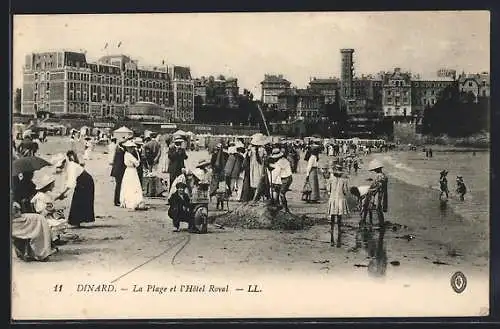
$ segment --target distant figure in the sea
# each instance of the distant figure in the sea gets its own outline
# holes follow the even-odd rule
[[[446,170],[442,170],[440,173],[440,177],[439,181],[441,193],[440,191],[440,199],[441,201],[444,194],[446,197],[445,202],[449,197],[449,193],[447,177],[448,171]]]
[[[433,154],[432,148],[429,148],[429,149],[428,153],[430,158],[432,158]]]
[[[464,197],[467,191],[467,189],[462,176],[457,176],[456,181],[457,188],[456,189],[457,194],[458,194],[461,201],[464,201]]]

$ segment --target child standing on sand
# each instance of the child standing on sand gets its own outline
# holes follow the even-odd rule
[[[464,197],[467,191],[467,189],[462,176],[457,176],[456,182],[457,186],[456,193],[459,195],[460,201],[464,201]]]
[[[447,170],[442,170],[440,173],[440,177],[439,181],[441,193],[440,191],[440,199],[441,201],[442,197],[444,193],[446,196],[446,201],[449,197],[449,193],[448,184],[446,176],[447,176],[448,172]]]
[[[340,165],[335,165],[329,184],[329,188],[330,196],[328,206],[328,215],[330,216],[331,232],[331,246],[334,246],[334,234],[335,220],[337,223],[337,242],[336,244],[337,248],[341,247],[341,234],[342,216],[350,214],[346,198],[348,190],[347,176],[343,172],[343,167]]]

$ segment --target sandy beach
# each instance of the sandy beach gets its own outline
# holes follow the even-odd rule
[[[80,237],[60,247],[60,251],[45,263],[25,263],[13,257],[12,267],[14,296],[21,305],[34,290],[47,295],[55,282],[106,281],[120,280],[124,282],[159,276],[238,279],[252,277],[283,278],[319,276],[326,279],[357,278],[359,283],[369,279],[370,284],[380,284],[421,294],[423,289],[416,282],[427,282],[426,289],[436,292],[436,287],[429,285],[434,279],[449,298],[455,298],[449,284],[449,279],[455,271],[462,271],[474,279],[469,279],[472,287],[481,283],[467,301],[461,300],[462,306],[471,306],[471,315],[480,311],[475,303],[488,308],[489,240],[488,187],[482,182],[490,180],[485,167],[489,161],[489,154],[479,154],[471,162],[461,161],[462,168],[450,168],[449,182],[450,190],[454,189],[454,174],[460,171],[471,185],[464,206],[453,195],[446,209],[439,208],[438,192],[434,187],[439,179],[440,159],[445,156],[448,164],[452,155],[436,152],[433,160],[415,160],[426,157],[420,153],[411,152],[373,154],[363,160],[366,165],[373,156],[379,159],[386,165],[385,171],[389,177],[389,209],[386,219],[393,224],[381,240],[378,231],[363,235],[358,233],[359,214],[353,212],[344,222],[341,249],[329,245],[329,225],[326,219],[327,195],[319,205],[306,204],[299,200],[303,183],[305,163],[301,161],[301,172],[295,175],[288,197],[291,212],[313,218],[316,224],[307,230],[297,231],[247,230],[227,227],[222,230],[209,225],[209,234],[194,235],[187,232],[173,233],[172,221],[167,217],[168,206],[163,198],[146,199],[151,209],[144,211],[129,211],[112,205],[113,182],[104,147],[97,146],[85,166],[96,182],[95,208],[97,217],[95,223],[70,231]],[[383,277],[373,280],[366,269],[376,246],[385,250],[387,257],[387,268]],[[48,157],[69,147],[68,139],[49,137],[49,141],[41,146],[40,156]],[[357,175],[351,174],[350,185],[364,185],[371,174],[362,168]],[[43,308],[48,315],[57,311],[39,302],[37,311],[19,308],[17,313],[41,314]],[[209,156],[206,151],[189,152],[189,165]],[[45,285],[27,284],[35,271],[39,281],[47,280]],[[343,314],[355,316],[372,313],[358,309],[358,313],[345,310]],[[311,310],[312,315],[320,316],[325,310],[316,308],[317,314]],[[388,309],[381,308],[373,314],[384,314]],[[215,214],[215,205],[211,203],[209,213]],[[341,309],[337,308],[330,316],[337,316]],[[239,205],[230,201],[229,210]],[[68,208],[70,199],[60,203]],[[410,305],[417,305],[415,298]],[[427,312],[439,311],[428,308]],[[467,212],[463,209],[475,209]]]

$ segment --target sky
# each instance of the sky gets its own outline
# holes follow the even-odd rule
[[[160,65],[163,59],[168,64],[189,66],[194,77],[222,74],[238,78],[241,92],[244,88],[251,90],[260,99],[260,83],[266,74],[281,74],[299,88],[305,88],[311,78],[340,77],[340,48],[355,48],[354,58],[355,74],[359,75],[391,70],[396,67],[430,78],[436,76],[437,69],[446,68],[469,72],[490,71],[490,16],[488,11],[436,11],[432,12],[331,12],[297,13],[129,14],[43,15],[15,15],[13,22],[13,88],[22,87],[22,71],[25,55],[34,52],[66,49],[76,51],[87,50],[87,60],[97,60],[100,56],[122,53],[138,60],[140,65]]]

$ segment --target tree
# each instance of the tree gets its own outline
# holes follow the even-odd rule
[[[20,113],[21,111],[21,96],[22,92],[20,88],[16,88],[14,98],[14,112],[16,113]]]

